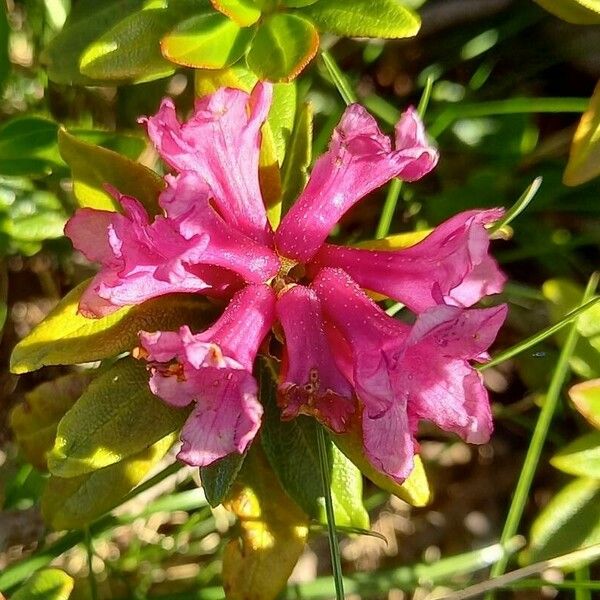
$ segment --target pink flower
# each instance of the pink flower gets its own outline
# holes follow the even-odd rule
[[[167,187],[158,200],[164,213],[151,220],[136,200],[116,194],[124,214],[80,209],[65,228],[75,247],[102,267],[82,299],[80,309],[85,315],[102,316],[121,306],[172,292],[202,293],[231,300],[220,319],[205,332],[193,333],[185,326],[177,332],[141,333],[141,355],[150,362],[152,391],[173,406],[195,405],[182,433],[181,459],[193,465],[207,465],[231,452],[244,452],[259,428],[262,410],[252,369],[258,349],[277,319],[276,333],[283,343],[278,400],[284,420],[302,413],[312,415],[340,434],[357,419],[361,421],[366,455],[377,468],[400,482],[411,470],[417,423],[426,418],[476,444],[486,440],[492,428],[486,390],[469,361],[483,360],[506,313],[505,307],[465,310],[486,295],[501,291],[505,278],[488,252],[489,242],[485,227],[503,214],[499,209],[461,213],[440,226],[419,244],[400,251],[376,251],[327,245],[326,237],[340,218],[360,199],[396,176],[411,182],[433,170],[439,155],[428,143],[417,113],[409,108],[396,126],[394,143],[380,131],[374,119],[360,105],[349,106],[334,133],[328,151],[317,160],[307,186],[274,233],[269,225],[257,175],[261,132],[270,105],[271,85],[258,83],[251,94],[224,88],[196,103],[194,114],[186,123],[180,123],[171,100],[164,100],[157,115],[143,120],[160,155],[176,172],[165,177]],[[386,315],[360,288],[376,291],[406,304],[418,317],[412,327]]]

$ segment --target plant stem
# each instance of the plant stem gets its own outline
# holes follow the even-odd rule
[[[88,575],[90,588],[90,592],[92,600],[98,600],[98,595],[97,584],[93,570],[93,553],[94,555],[92,537],[89,527],[86,527],[84,531],[85,539],[85,544],[87,555],[87,561],[89,574]]]
[[[324,429],[320,424],[317,428],[317,433],[320,467],[325,503],[329,541],[333,571],[336,593],[336,600],[344,600],[344,590],[343,577],[340,554],[336,530],[335,518],[331,493],[330,470],[330,466],[326,442],[326,434]]]
[[[325,50],[321,52],[321,56],[326,67],[334,83],[342,98],[347,105],[357,102],[357,97],[347,79],[329,52]]]
[[[569,361],[574,351],[578,336],[577,320],[574,320],[562,349],[548,389],[544,403],[538,418],[519,478],[500,540],[501,544],[505,543],[516,534],[529,494],[531,486],[553,416],[560,397],[561,390],[569,372]],[[583,302],[588,301],[594,294],[598,281],[598,276],[595,272],[590,279],[583,296]],[[496,577],[504,573],[508,562],[508,557],[503,556],[491,569],[491,577]],[[493,591],[486,595],[486,600],[491,600],[493,596]]]

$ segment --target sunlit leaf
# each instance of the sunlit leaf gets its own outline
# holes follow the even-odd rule
[[[355,428],[346,433],[331,436],[338,447],[360,470],[365,476],[382,489],[400,498],[413,506],[425,506],[431,501],[431,493],[426,474],[419,456],[415,455],[414,459],[415,463],[413,470],[403,484],[399,484],[383,473],[377,470],[365,456],[361,432],[355,423]]]
[[[40,470],[47,470],[46,454],[54,445],[58,423],[84,391],[96,373],[88,371],[79,373],[72,373],[42,384],[25,394],[24,401],[17,405],[11,414],[10,424],[20,448],[27,460]]]
[[[222,503],[227,496],[242,466],[245,459],[245,454],[232,453],[206,467],[200,467],[200,476],[203,489],[207,500],[211,506],[215,507]]]
[[[276,13],[261,21],[247,56],[248,65],[260,79],[264,79],[272,81],[291,81],[299,74],[316,54],[319,44],[319,37],[317,31],[310,21],[296,14],[282,13]]]
[[[582,184],[600,175],[600,83],[595,89],[590,102],[590,106],[582,116],[574,136],[570,152],[569,159],[562,181],[567,185],[574,186]],[[598,4],[600,12],[600,2]]]
[[[559,491],[537,517],[532,526],[530,537],[530,545],[523,555],[524,562],[531,563],[557,556],[600,542],[600,480],[580,478],[570,483]]]
[[[153,331],[174,329],[184,324],[199,327],[209,325],[215,315],[215,307],[201,297],[188,294],[176,294],[152,299],[137,305],[122,308],[107,316],[97,319],[87,318],[77,313],[80,298],[89,284],[89,279],[78,286],[66,295],[41,323],[16,345],[11,356],[11,371],[18,374],[35,370],[48,365],[85,363],[115,356],[122,352],[131,351],[138,343],[139,330]]]
[[[42,512],[46,521],[56,530],[84,527],[105,513],[119,505],[125,496],[140,483],[154,465],[163,458],[176,439],[176,434],[171,434],[149,447],[117,463],[84,475],[68,478],[62,478],[52,475],[48,481],[41,500]]]
[[[242,28],[233,21],[223,15],[214,13],[197,15],[181,22],[161,40],[161,49],[163,54],[168,60],[182,65],[200,69],[220,69],[228,67],[239,60],[243,55],[253,35],[253,30],[249,28]]]
[[[61,570],[54,568],[47,568],[39,571],[35,573],[11,596],[11,600],[68,600],[74,587],[74,579]]]
[[[570,23],[584,25],[591,25],[600,24],[600,4],[599,0],[534,0],[541,6],[556,16]]]
[[[223,586],[228,600],[274,600],[283,588],[304,548],[308,533],[308,519],[282,489],[263,455],[252,448],[240,474],[240,482],[235,484],[232,494],[226,505],[239,519],[241,532],[239,538],[229,542],[225,549],[223,557]]]
[[[337,0],[318,0],[318,1],[298,10],[313,22],[319,31],[328,32],[349,37],[402,38],[415,36],[420,27],[420,19],[417,14],[397,0],[345,0],[341,2]]]
[[[215,9],[227,16],[236,23],[242,27],[246,27],[255,23],[261,17],[261,11],[252,0],[210,0]]]
[[[594,478],[600,480],[600,431],[595,431],[578,438],[568,444],[552,457],[550,463],[556,468],[566,473],[576,476]]]
[[[151,214],[159,212],[157,199],[164,186],[162,179],[154,172],[146,167],[110,150],[84,142],[62,129],[58,133],[59,149],[62,157],[71,168],[74,185],[74,194],[80,206],[104,210],[116,210],[118,206],[115,200],[105,189],[106,184],[112,185],[122,193],[133,196],[140,201]]]
[[[148,383],[149,376],[145,364],[130,358],[124,358],[98,376],[88,387],[84,393],[58,424],[55,446],[48,454],[48,467],[51,473],[59,477],[73,477],[91,472],[121,461],[153,444],[181,427],[188,414],[188,410],[172,408],[151,393]]]
[[[569,395],[576,408],[587,420],[590,424],[600,430],[600,379],[596,379],[577,384],[571,387],[569,391]]]

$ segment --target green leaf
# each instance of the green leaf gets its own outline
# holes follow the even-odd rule
[[[215,507],[222,503],[229,493],[234,482],[245,460],[245,454],[232,453],[208,466],[200,468],[200,477],[205,496],[211,506]]]
[[[586,378],[600,377],[600,302],[587,310],[577,319],[577,329],[580,335],[574,352],[570,361],[571,368],[578,374]],[[547,281],[543,284],[542,291],[548,302],[548,307],[552,322],[558,322],[569,312],[581,304],[583,289],[579,286],[567,280],[556,279]],[[566,337],[565,330],[556,334],[557,339],[561,345]]]
[[[10,30],[7,19],[5,6],[0,11],[0,92],[1,92],[10,72],[9,48],[9,36]]]
[[[273,86],[273,99],[267,120],[272,135],[278,162],[280,166],[283,164],[287,149],[293,129],[296,112],[297,96],[297,91],[295,83],[278,83]]]
[[[563,176],[563,181],[566,185],[575,186],[582,184],[600,175],[600,83],[595,88],[589,107],[583,115],[576,130],[570,150],[569,160]]]
[[[215,315],[215,308],[202,298],[189,294],[175,294],[152,299],[140,304],[122,308],[108,316],[98,319],[89,319],[77,313],[81,296],[89,284],[89,280],[79,285],[63,298],[44,320],[16,345],[11,356],[11,372],[19,374],[32,371],[48,365],[83,363],[108,358],[133,349],[138,343],[139,330],[153,331],[174,329],[184,324],[199,328],[208,324]]]
[[[0,258],[0,340],[1,342],[8,311],[8,305],[7,301],[8,295],[8,274],[6,262]]]
[[[600,379],[596,379],[580,383],[575,385],[570,388],[569,395],[576,408],[591,425],[600,430]]]
[[[220,69],[228,67],[239,60],[243,55],[253,35],[253,30],[249,28],[242,28],[227,17],[218,13],[197,15],[180,23],[162,39],[160,43],[162,52],[165,58],[178,64],[199,69]]]
[[[96,374],[95,371],[68,374],[51,381],[45,382],[25,394],[24,401],[16,406],[10,415],[10,424],[19,447],[29,462],[38,469],[43,471],[47,470],[47,463],[46,454],[54,445],[58,423],[81,395]]]
[[[383,473],[374,468],[365,455],[362,440],[362,434],[356,424],[354,429],[342,434],[332,435],[333,441],[338,447],[360,470],[365,476],[382,489],[400,498],[411,505],[419,507],[425,506],[431,501],[431,494],[426,474],[420,457],[415,455],[414,460],[415,464],[413,470],[409,476],[401,485]]]
[[[211,0],[211,3],[215,9],[228,17],[233,21],[242,27],[246,27],[255,23],[261,17],[261,10],[256,6],[252,0]]]
[[[121,461],[153,444],[181,427],[187,416],[189,410],[172,408],[153,394],[148,386],[149,375],[145,364],[130,358],[124,358],[97,377],[59,423],[55,445],[48,455],[48,467],[51,473],[59,477],[73,477],[85,474]]]
[[[47,65],[48,78],[58,83],[67,84],[92,85],[98,82],[82,74],[79,69],[80,59],[86,48],[100,36],[128,16],[142,8],[145,0],[104,0],[100,3],[96,0],[80,0],[74,6],[62,30],[50,43],[44,54],[44,61]]]
[[[313,114],[311,104],[305,103],[300,110],[292,133],[282,169],[282,209],[283,215],[287,212],[304,188],[308,179],[308,169],[310,165],[312,156]]]
[[[105,210],[117,210],[118,204],[104,188],[106,184],[112,185],[122,193],[133,196],[139,200],[152,215],[159,212],[157,197],[164,188],[164,182],[156,173],[146,167],[110,150],[84,142],[61,128],[58,134],[58,145],[62,157],[71,168],[74,185],[74,193],[79,206]]]
[[[600,4],[599,0],[534,0],[541,6],[556,16],[566,21],[574,24],[589,25],[600,24]]]
[[[319,44],[319,35],[310,21],[298,15],[286,13],[276,13],[266,18],[259,26],[247,56],[248,65],[260,79],[265,79],[273,81],[290,81],[298,75],[316,54]]]
[[[554,467],[566,473],[576,476],[594,478],[600,480],[600,431],[595,431],[576,439],[560,450],[550,461]]]
[[[149,447],[119,462],[84,475],[68,478],[62,478],[52,475],[47,483],[41,499],[41,507],[44,518],[55,530],[83,528],[107,512],[119,505],[128,493],[140,483],[154,465],[163,458],[176,439],[176,435],[171,434]]]
[[[297,11],[304,15],[314,23],[319,31],[333,33],[340,36],[359,37],[387,38],[391,39],[411,37],[417,34],[421,24],[419,16],[397,0],[345,0],[341,2],[337,0],[321,0]]]
[[[146,9],[132,14],[121,21],[87,47],[80,58],[79,67],[82,74],[95,80],[106,81],[128,81],[137,82],[148,81],[166,76],[174,72],[174,67],[162,55],[160,49],[160,40],[176,23],[179,15],[175,12],[164,9]]]
[[[11,596],[11,600],[68,600],[74,587],[74,579],[61,570],[54,568],[47,568],[39,571],[35,573],[28,579],[24,585],[20,588]]]
[[[261,378],[261,397],[265,410],[261,432],[261,440],[265,453],[283,488],[300,507],[311,517],[326,523],[325,505],[321,480],[318,474],[320,470],[317,435],[317,422],[312,418],[301,416],[289,422],[282,422],[274,397],[274,382],[268,373],[264,372]],[[330,455],[329,461],[332,466],[331,479],[331,489],[335,515],[336,525],[361,528],[369,528],[369,518],[362,504],[362,478],[358,469],[330,442],[328,450]]]
[[[600,480],[580,478],[570,483],[561,490],[557,494],[542,511],[532,525],[530,537],[530,545],[523,555],[524,563],[531,563],[557,556],[600,542]]]

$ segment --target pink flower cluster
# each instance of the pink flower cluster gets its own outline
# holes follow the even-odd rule
[[[410,108],[396,126],[394,143],[380,131],[374,119],[359,105],[349,106],[335,130],[328,151],[317,160],[307,186],[275,232],[269,224],[261,194],[258,172],[261,129],[270,108],[272,87],[259,82],[251,93],[226,88],[197,101],[192,118],[180,124],[171,101],[165,99],[156,115],[144,120],[150,137],[161,156],[176,174],[165,176],[167,187],[158,200],[164,213],[151,220],[138,201],[113,191],[124,212],[119,213],[80,208],[65,228],[75,247],[102,267],[81,299],[80,311],[88,317],[105,316],[120,307],[172,292],[200,293],[229,300],[221,317],[206,331],[194,333],[186,326],[175,332],[141,332],[140,345],[151,370],[150,386],[154,393],[173,406],[195,405],[181,433],[183,444],[179,457],[188,464],[204,466],[232,452],[243,453],[259,431],[262,412],[253,367],[259,348],[276,323],[285,340],[279,386],[279,402],[284,420],[302,413],[313,415],[335,432],[345,432],[353,422],[360,422],[365,453],[374,467],[400,482],[412,471],[417,423],[425,418],[473,443],[485,442],[493,430],[487,393],[471,361],[483,361],[506,315],[506,306],[482,309],[466,308],[502,289],[505,278],[488,252],[486,225],[503,215],[500,209],[460,213],[438,227],[421,242],[407,249],[375,251],[331,245],[325,241],[333,226],[356,202],[394,177],[413,182],[428,173],[437,163],[437,152],[428,144],[418,115]],[[376,292],[403,303],[417,316],[412,326],[389,316],[363,290]]]

